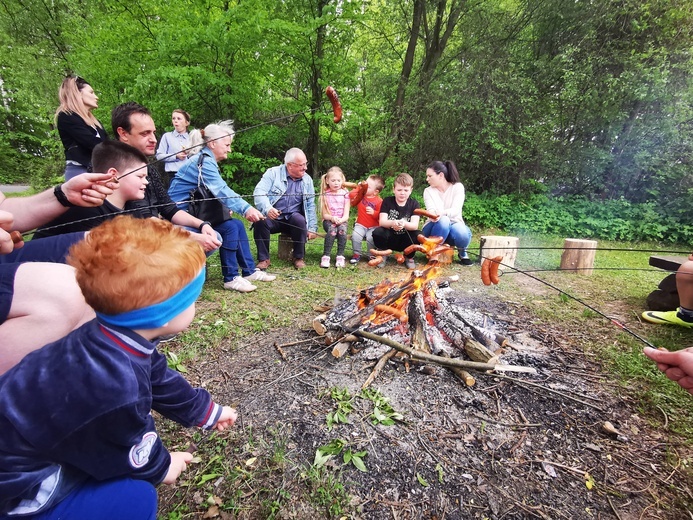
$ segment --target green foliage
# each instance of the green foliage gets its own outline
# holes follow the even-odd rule
[[[513,195],[480,195],[468,194],[464,208],[465,220],[473,227],[493,228],[514,232],[538,233],[545,235],[627,241],[645,241],[679,243],[693,242],[693,226],[662,213],[661,207],[654,203],[631,203],[624,199],[599,201],[591,201],[581,196],[551,197],[545,195],[535,195],[528,197]]]
[[[401,421],[404,419],[402,415],[394,410],[390,404],[389,399],[382,395],[381,390],[373,390],[369,388],[365,388],[359,395],[359,397],[372,401],[374,406],[373,411],[370,416],[373,425],[377,425],[390,426],[395,424],[395,421]]]
[[[316,451],[314,459],[313,466],[318,469],[322,468],[328,460],[341,454],[344,465],[352,464],[360,471],[367,472],[363,459],[367,454],[366,450],[355,452],[347,446],[347,442],[342,439],[333,439],[329,444],[319,447]]]
[[[335,401],[336,409],[328,413],[326,417],[327,429],[331,430],[335,424],[344,424],[348,423],[348,417],[353,409],[353,398],[347,389],[333,388],[330,393],[331,398]]]

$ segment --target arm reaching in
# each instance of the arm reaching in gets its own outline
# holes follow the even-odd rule
[[[648,347],[646,347],[643,352],[648,357],[657,363],[657,367],[670,379],[676,382],[689,393],[693,394],[693,348],[689,348],[673,352],[668,351],[664,349],[658,350]]]
[[[193,460],[193,454],[186,452],[170,452],[171,462],[167,473],[162,482],[165,484],[170,485],[174,484],[176,480],[187,467],[187,464]]]
[[[228,406],[224,406],[218,421],[214,428],[221,431],[234,425],[237,418],[237,414],[236,410]]]
[[[0,209],[12,213],[14,220],[14,227],[21,232],[29,231],[50,221],[65,212],[68,208],[60,203],[52,188],[41,193],[28,197],[14,198],[8,199],[0,192]],[[108,195],[112,194],[119,184],[111,174],[91,173],[85,173],[72,178],[61,185],[61,190],[67,200],[75,206],[90,207],[100,206]]]

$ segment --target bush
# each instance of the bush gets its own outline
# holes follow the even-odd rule
[[[648,241],[678,243],[688,243],[693,241],[693,226],[660,212],[655,203],[631,203],[623,199],[600,201],[591,201],[583,197],[551,197],[541,194],[522,198],[515,195],[503,195],[497,196],[468,194],[464,209],[465,220],[472,227],[496,228],[511,232],[524,232],[548,234],[568,237],[628,241]]]

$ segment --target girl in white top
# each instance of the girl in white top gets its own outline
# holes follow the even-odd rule
[[[467,248],[471,240],[471,231],[464,221],[462,215],[462,210],[465,199],[465,190],[454,163],[450,161],[434,161],[427,167],[426,176],[429,187],[424,190],[424,197],[425,209],[437,216],[427,220],[423,227],[422,232],[424,236],[440,236],[444,238],[446,243],[457,248],[461,265],[469,265],[473,263],[467,255]]]

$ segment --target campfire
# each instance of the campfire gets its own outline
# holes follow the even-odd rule
[[[500,359],[509,341],[495,330],[488,317],[480,313],[461,308],[454,302],[450,285],[456,281],[457,277],[441,277],[440,268],[452,258],[452,249],[438,237],[422,238],[422,244],[413,246],[428,256],[429,262],[423,270],[416,270],[403,280],[395,282],[386,280],[336,304],[314,319],[313,326],[317,333],[325,337],[326,344],[333,346],[331,354],[340,359],[347,351],[366,359],[380,359],[363,387],[367,388],[390,358],[401,359],[408,369],[412,363],[428,365],[432,363],[449,368],[470,387],[476,382],[469,370],[486,372],[496,370],[536,373],[533,368],[501,364]]]

